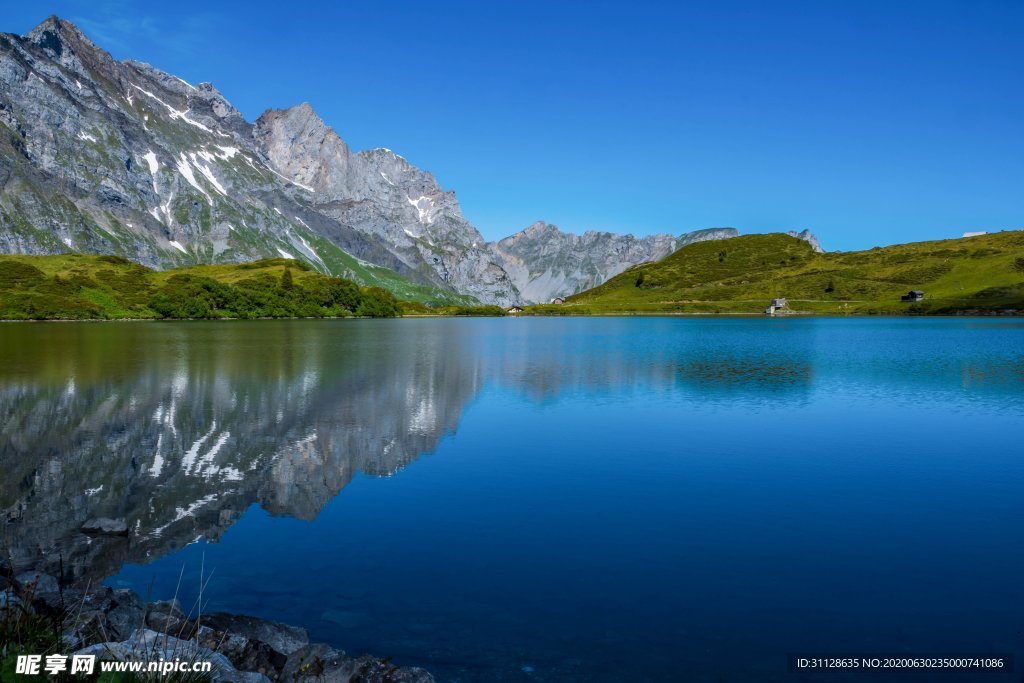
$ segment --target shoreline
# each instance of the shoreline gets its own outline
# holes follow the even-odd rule
[[[654,312],[632,311],[589,313],[522,313],[502,315],[474,315],[422,314],[402,315],[386,318],[367,316],[335,316],[331,317],[305,316],[240,318],[236,317],[194,318],[62,318],[12,319],[0,318],[0,323],[104,323],[127,322],[148,323],[258,321],[303,320],[318,320],[323,321],[352,320],[438,319],[511,318],[606,318],[661,317],[721,318],[728,317],[777,319],[792,318],[951,318],[978,317],[1024,317],[1024,309],[995,309],[990,311],[976,310],[966,310],[961,312],[928,314],[914,313],[852,313],[836,314],[796,311],[784,314],[768,315],[762,313],[740,312],[699,313],[695,312]]]
[[[324,681],[371,680],[383,683],[434,683],[434,677],[422,667],[393,665],[390,658],[367,654],[353,656],[324,643],[311,643],[306,629],[258,617],[222,612],[187,614],[177,599],[146,602],[132,589],[117,589],[102,585],[64,585],[55,577],[33,569],[14,575],[9,566],[0,563],[0,619],[45,625],[54,637],[49,652],[36,652],[40,644],[15,643],[8,655],[29,654],[94,655],[98,661],[162,661],[211,662],[210,680],[238,683],[270,683],[274,681]]]

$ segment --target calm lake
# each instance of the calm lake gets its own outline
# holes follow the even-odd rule
[[[1020,319],[825,319],[542,318],[134,323],[0,324],[0,501],[5,511],[4,549],[17,561],[134,588],[145,598],[194,601],[204,572],[206,608],[252,614],[308,628],[312,639],[426,668],[441,681],[710,681],[887,680],[883,677],[801,676],[787,672],[787,653],[1016,653],[1018,671],[941,680],[1021,680],[1024,659],[1024,324]],[[93,516],[126,518],[134,531],[130,541],[88,542],[76,529]],[[935,680],[905,672],[892,680]]]

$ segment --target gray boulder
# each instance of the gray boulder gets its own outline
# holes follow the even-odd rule
[[[239,634],[251,640],[264,643],[271,647],[274,651],[286,657],[296,651],[309,644],[308,634],[305,629],[264,620],[255,617],[222,613],[211,613],[203,617],[203,624],[213,629]]]
[[[262,683],[271,680],[264,675],[253,672],[239,672],[225,656],[193,641],[179,639],[172,636],[147,629],[138,629],[122,642],[113,641],[95,644],[84,648],[74,653],[80,655],[93,655],[104,661],[140,661],[144,662],[163,661],[212,662],[211,680],[228,683]]]
[[[55,577],[36,571],[28,571],[22,573],[15,577],[16,581],[21,585],[24,590],[35,598],[49,598],[52,596],[59,596],[59,587],[57,579]]]
[[[188,619],[181,607],[177,599],[166,601],[158,601],[147,606],[144,618],[146,628],[159,632],[173,635],[184,638],[190,638],[195,632],[197,627],[194,621]]]
[[[23,607],[24,602],[11,588],[0,592],[0,619],[9,612],[15,612]]]
[[[320,681],[327,683],[433,683],[433,676],[421,668],[413,667],[399,667],[392,664],[387,660],[365,655],[355,658],[349,657],[343,652],[322,644],[315,644],[303,648],[291,654],[280,678],[286,681]]]

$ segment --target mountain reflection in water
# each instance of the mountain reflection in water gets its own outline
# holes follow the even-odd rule
[[[140,561],[175,549],[200,536],[214,540],[254,501],[273,513],[310,520],[358,472],[386,476],[435,446],[444,433],[455,429],[463,406],[482,386],[479,360],[468,356],[459,337],[434,333],[383,335],[374,321],[311,324],[263,321],[256,323],[61,325],[22,325],[5,328],[0,336],[4,361],[0,366],[0,466],[5,475],[0,486],[0,503],[6,511],[5,541],[17,566],[57,568],[60,560],[71,577],[110,575],[125,561]],[[124,518],[131,524],[132,538],[89,539],[76,531],[90,517]]]
[[[752,327],[727,320],[680,327],[681,321],[595,320],[503,320],[500,327],[481,321],[294,321],[5,325],[0,332],[0,505],[6,512],[5,545],[17,565],[55,569],[61,561],[71,578],[109,576],[125,561],[137,562],[166,553],[200,537],[215,539],[254,502],[274,514],[309,520],[359,472],[385,477],[435,447],[444,434],[456,429],[464,408],[488,380],[513,387],[541,401],[569,392],[623,394],[640,387],[689,393],[703,401],[742,401],[750,410],[785,399],[799,406],[815,382],[818,334],[814,326],[792,335],[792,325]],[[955,389],[948,364],[955,363],[964,384],[1019,387],[1024,381],[1020,358],[976,364],[952,358],[929,359],[913,354],[858,358],[855,344],[844,358],[830,358],[823,383],[868,375],[875,379],[910,378],[933,398]],[[131,539],[88,539],[76,531],[90,517],[125,518],[132,527]]]
[[[1009,320],[913,319],[542,318],[0,325],[0,506],[5,513],[2,551],[18,565],[155,591],[154,598],[171,597],[184,565],[216,567],[215,607],[303,625],[317,638],[354,652],[373,651],[429,668],[442,680],[789,680],[783,657],[789,651],[1018,651],[1024,551],[1016,539],[1024,519],[1024,467],[1015,452],[1024,414],[1024,323]],[[126,537],[86,537],[79,528],[92,517],[124,518],[133,531]]]

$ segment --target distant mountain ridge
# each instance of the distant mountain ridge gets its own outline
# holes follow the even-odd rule
[[[489,245],[527,303],[546,303],[557,297],[565,297],[596,286],[634,265],[662,259],[681,247],[699,241],[726,239],[740,235],[736,228],[714,228],[689,232],[680,235],[658,234],[640,238],[607,232],[588,231],[581,235],[563,232],[553,225],[538,221],[522,231]]]
[[[26,35],[0,34],[0,253],[47,254],[74,252],[120,255],[158,269],[202,263],[229,263],[276,257],[300,259],[318,271],[389,289],[402,298],[463,304],[468,297],[498,305],[549,300],[594,286],[636,264],[659,259],[691,241],[734,237],[733,228],[641,237],[592,231],[576,237],[541,222],[503,240],[489,243],[463,215],[455,194],[440,187],[435,178],[386,148],[355,152],[306,105],[267,111],[251,124],[209,82],[193,85],[149,65],[132,60],[116,61],[71,23],[52,16]]]

